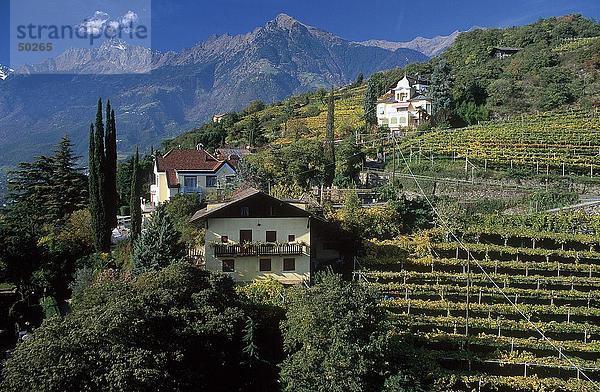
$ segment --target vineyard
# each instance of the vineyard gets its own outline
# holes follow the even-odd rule
[[[411,156],[415,154],[426,157],[435,155],[436,159],[443,157],[450,159],[465,158],[482,170],[494,167],[514,169],[516,166],[537,174],[582,175],[594,177],[600,176],[600,117],[599,113],[580,110],[558,112],[551,112],[534,115],[521,115],[499,122],[488,122],[460,129],[438,130],[418,136],[407,138],[401,143],[401,148]]]
[[[539,218],[537,226],[518,218],[504,224],[488,224],[450,233],[438,228],[407,237],[384,241],[369,241],[366,254],[362,261],[361,279],[378,288],[384,295],[382,306],[389,311],[395,325],[418,347],[432,355],[444,371],[461,374],[460,387],[466,390],[497,391],[532,390],[595,391],[600,380],[600,238],[597,217],[564,215]]]

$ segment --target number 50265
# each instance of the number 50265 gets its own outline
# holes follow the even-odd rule
[[[37,52],[52,51],[53,49],[53,44],[51,43],[19,43],[18,46],[18,51],[23,52]]]

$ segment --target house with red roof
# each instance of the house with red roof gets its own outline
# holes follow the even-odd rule
[[[208,194],[222,188],[233,181],[236,176],[236,164],[226,159],[219,159],[207,152],[202,145],[198,145],[196,149],[174,149],[161,156],[157,154],[154,165],[154,178],[150,193],[151,194],[150,207],[154,207],[169,200],[176,194],[197,194],[203,198]]]

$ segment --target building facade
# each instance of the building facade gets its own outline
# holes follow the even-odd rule
[[[225,186],[233,181],[236,175],[236,164],[227,160],[217,159],[206,151],[200,145],[195,149],[174,149],[168,152],[164,156],[156,155],[154,165],[154,178],[151,186],[149,206],[151,208],[169,200],[178,193],[192,193],[204,198],[207,194]]]
[[[202,251],[205,267],[208,271],[227,273],[237,282],[250,282],[261,277],[271,277],[285,284],[298,284],[310,281],[314,270],[322,263],[331,262],[341,263],[344,256],[338,250],[344,246],[340,241],[343,237],[328,234],[321,228],[326,222],[307,211],[305,204],[283,201],[251,188],[235,194],[229,202],[209,205],[195,214],[191,220],[205,228],[205,236],[204,247]]]
[[[393,131],[399,130],[403,128],[418,127],[431,116],[432,110],[432,104],[431,99],[427,96],[428,88],[428,82],[422,79],[410,77],[406,75],[397,83],[396,87],[386,93],[377,103],[377,118],[379,126],[386,127]]]

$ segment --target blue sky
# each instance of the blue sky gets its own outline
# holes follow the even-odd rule
[[[576,12],[600,21],[600,0],[594,0],[460,0],[431,0],[413,8],[414,2],[394,0],[182,0],[152,0],[152,47],[161,51],[176,50],[191,46],[213,34],[237,34],[247,32],[273,18],[279,13],[284,12],[305,23],[327,30],[344,38],[354,40],[381,39],[403,41],[419,36],[429,37],[441,34],[448,34],[455,30],[465,30],[473,26],[492,27],[503,27],[531,23],[542,17],[555,16]],[[131,3],[114,0],[91,0],[72,7],[62,7],[60,11],[66,19],[78,17],[86,13],[90,15],[99,10],[117,15]],[[9,64],[10,48],[10,0],[0,0],[0,64]],[[37,0],[38,4],[55,2],[44,0]]]

